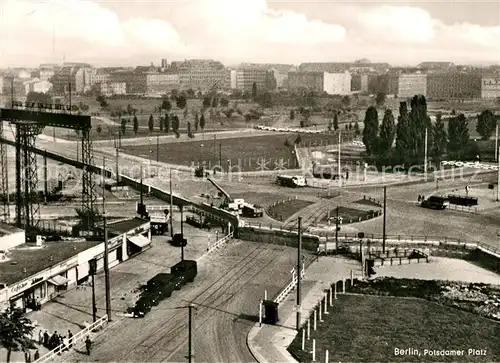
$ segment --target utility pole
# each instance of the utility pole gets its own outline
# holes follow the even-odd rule
[[[159,162],[159,135],[157,135],[157,143],[156,147],[157,145],[156,152],[156,161]]]
[[[215,168],[217,159],[216,154],[216,134],[214,135],[214,139],[213,148],[214,146],[213,153],[213,165]]]
[[[498,159],[498,169],[497,186],[497,196],[496,201],[499,201],[500,193],[499,186],[500,188],[500,156]],[[498,151],[500,152],[500,148]]]
[[[428,155],[428,130],[426,127],[425,132],[424,151],[424,177],[426,182],[427,180],[427,168],[428,162],[427,157],[428,159],[427,153]]]
[[[384,196],[383,215],[383,253],[385,253],[386,232],[386,191],[387,187],[385,185],[384,188]]]
[[[69,83],[69,111],[70,115],[72,111],[71,112],[72,104],[72,96],[71,92],[72,94],[71,85],[71,80]]]
[[[142,166],[141,164],[140,171],[140,205],[143,205],[143,171]]]
[[[116,148],[115,166],[116,172],[116,182],[118,183],[120,181],[119,174],[119,150],[120,149]]]
[[[105,281],[106,303],[106,313],[108,317],[108,321],[112,321],[111,311],[110,296],[110,292],[109,269],[109,257],[108,242],[107,219],[106,213],[104,211],[103,215],[104,235],[104,263]]]
[[[188,362],[191,363],[193,362],[194,355],[193,338],[193,332],[194,322],[193,309],[197,309],[196,308],[193,304],[189,304],[189,313],[188,328],[189,332],[188,343]]]
[[[104,156],[103,158],[102,175],[101,174],[102,186],[102,202],[103,214],[105,211],[105,172],[106,160]],[[141,167],[142,169],[142,166]]]
[[[338,142],[338,171],[339,185],[341,188],[342,184],[341,167],[341,132],[339,129]]]
[[[220,142],[219,145],[219,165],[221,169],[221,173],[222,171],[222,146]]]
[[[44,160],[43,158],[44,164],[44,199],[45,203],[47,203],[48,193],[48,175],[47,156],[47,152],[48,151],[44,150]],[[1,120],[0,122],[2,122]]]
[[[172,171],[173,170],[169,169],[169,180],[170,198],[170,233],[172,239],[173,237],[173,202],[172,183]]]
[[[179,205],[181,217],[181,235],[183,240],[184,240],[183,231],[183,205],[181,204]],[[181,261],[184,261],[184,243],[182,240],[181,245]]]
[[[91,261],[92,265],[91,273],[92,279],[92,304],[93,318],[93,322],[95,323],[97,319],[97,311],[95,293],[95,275],[97,266],[97,262],[95,259]]]
[[[495,160],[498,161],[498,152],[499,154],[498,146],[499,148],[498,143],[499,126],[497,123],[496,127],[496,131],[495,144]]]
[[[302,217],[298,217],[298,238],[297,261],[297,292],[296,301],[297,305],[296,322],[296,329],[298,332],[300,328],[301,318],[301,275],[302,269],[301,267],[302,263],[301,259],[302,232],[301,227]]]
[[[336,211],[336,222],[335,237],[336,249],[336,253],[338,253],[338,240],[339,222],[339,206],[337,206]]]

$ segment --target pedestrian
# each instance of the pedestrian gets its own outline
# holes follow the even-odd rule
[[[40,360],[40,354],[38,350],[37,349],[34,355],[34,359],[36,362],[39,358]]]
[[[68,346],[71,350],[73,343],[73,335],[71,331],[69,329],[68,332]]]
[[[42,331],[42,329],[40,329],[39,332],[38,336],[39,344],[42,345],[44,341],[44,335]]]
[[[25,362],[27,363],[31,363],[31,355],[29,350],[26,350],[25,353]]]
[[[90,355],[91,347],[92,343],[89,337],[90,336],[87,336],[85,342],[86,349],[87,353],[87,355]]]
[[[421,202],[421,196],[419,193],[418,198],[418,202]]]
[[[44,345],[45,347],[49,347],[49,342],[50,338],[47,330],[45,330],[43,337],[44,341],[43,339]]]

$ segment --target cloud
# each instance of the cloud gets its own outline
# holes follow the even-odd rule
[[[34,64],[50,61],[52,57],[52,32],[55,27],[57,59],[61,59],[64,52],[70,60],[94,62],[126,59],[138,63],[164,56],[171,58],[198,57],[219,59],[223,61],[266,61],[296,63],[304,61],[344,61],[365,57],[396,63],[400,61],[416,63],[426,59],[500,59],[500,27],[485,27],[468,23],[446,24],[419,7],[371,4],[361,7],[355,4],[336,3],[328,21],[320,21],[298,11],[271,8],[267,0],[194,0],[173,2],[167,6],[143,8],[136,14],[130,9],[126,15],[118,11],[128,6],[127,2],[109,4],[86,0],[63,0],[43,1],[0,0],[0,38],[2,43],[0,63]]]

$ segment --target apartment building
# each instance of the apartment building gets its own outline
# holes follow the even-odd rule
[[[315,72],[288,72],[288,89],[294,91],[307,90],[317,92],[326,92],[327,94],[344,95],[351,94],[351,76],[349,72],[345,71],[341,73]]]
[[[50,81],[51,78],[59,68],[59,66],[55,64],[40,64],[39,69],[39,78],[42,80],[46,81]]]
[[[109,73],[108,73],[103,70],[98,69],[94,71],[96,72],[91,72],[89,75],[89,82],[91,87],[96,84],[99,84],[104,82],[108,82],[110,81],[110,77]]]
[[[482,77],[480,74],[451,72],[429,73],[427,76],[427,98],[431,100],[467,99],[478,99],[481,97],[482,89]]]
[[[118,72],[111,73],[109,77],[109,82],[114,83],[126,83],[126,94],[143,95],[147,93],[147,73],[138,72],[134,71],[116,71]]]
[[[46,80],[42,80],[38,78],[35,78],[24,81],[23,84],[25,88],[25,93],[26,95],[30,92],[44,93],[48,93],[51,89],[52,88],[52,84],[48,81]]]
[[[490,76],[483,76],[481,80],[481,98],[486,99],[493,99],[500,98],[500,76],[496,76],[492,75]]]
[[[397,94],[399,98],[410,98],[416,95],[420,95],[427,96],[427,75],[420,73],[415,73],[413,74],[402,74],[398,76],[397,91],[393,94]]]
[[[209,90],[216,86],[220,88],[226,89],[230,87],[230,71],[226,69],[222,63],[220,62],[209,59],[192,59],[181,62],[177,61],[172,62],[170,66],[170,71],[179,75],[179,80],[181,88],[186,89],[190,88],[205,91]]]
[[[179,74],[171,73],[164,73],[156,72],[154,73],[147,73],[146,79],[147,87],[147,93],[152,94],[164,94],[168,93],[174,89],[180,89],[180,79]]]
[[[102,82],[99,84],[100,88],[100,93],[105,96],[121,95],[125,95],[127,91],[127,84],[124,82],[111,82],[107,81],[109,82]]]
[[[257,90],[261,91],[264,90],[269,90],[269,78],[274,76],[270,72],[264,69],[246,68],[242,69],[237,69],[233,74],[232,79],[233,81],[235,76],[235,82],[236,83],[232,82],[236,89],[243,91],[251,91],[254,83],[256,84]]]

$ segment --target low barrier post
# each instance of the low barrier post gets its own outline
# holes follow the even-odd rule
[[[323,322],[322,315],[322,302],[320,299],[320,303],[318,307],[319,317],[319,322]]]
[[[259,305],[259,327],[263,326],[262,325],[262,300],[260,300]]]
[[[336,301],[337,297],[337,283],[335,283],[334,286],[334,298]]]
[[[342,282],[342,292],[344,295],[346,291],[345,284],[345,279],[343,279]]]
[[[330,305],[332,308],[333,304],[333,293],[331,285],[330,284],[329,295],[329,299]]]
[[[264,292],[264,300],[267,300],[267,288]]]
[[[305,331],[306,330],[302,329],[302,351],[306,350],[305,349]]]
[[[316,331],[317,327],[317,311],[315,308],[314,313],[313,326],[313,330]]]
[[[353,286],[354,274],[353,270],[351,270],[351,288]]]
[[[311,323],[310,319],[311,320],[309,316],[307,323],[307,340],[311,339],[310,338],[310,327]]]
[[[329,361],[329,352],[327,349],[325,352],[325,363],[328,363]]]
[[[326,292],[325,292],[323,301],[324,303],[324,315],[329,314],[327,306],[328,306],[328,299],[327,295],[328,296]]]
[[[316,344],[315,339],[313,339],[312,350],[312,361],[316,361]]]

